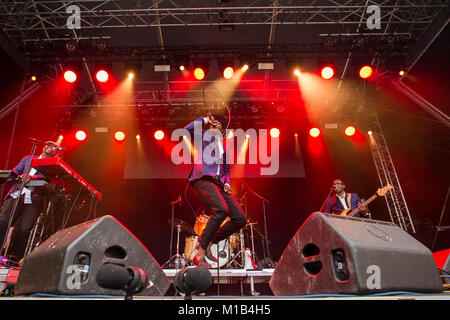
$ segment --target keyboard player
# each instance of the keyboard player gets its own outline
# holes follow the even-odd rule
[[[12,266],[20,261],[23,257],[30,232],[43,209],[43,200],[35,196],[33,188],[24,188],[21,195],[15,212],[12,221],[10,221],[15,201],[19,197],[20,183],[16,183],[10,189],[6,197],[0,212],[0,245],[5,244],[8,231],[10,226],[14,225],[14,236],[7,251],[7,255]],[[17,176],[19,180],[27,182],[37,179],[46,179],[43,175],[31,167],[29,173],[25,172],[31,160],[31,155],[26,155],[12,171],[12,174]],[[33,159],[37,159],[55,157],[58,153],[60,149],[58,144],[52,141],[46,141],[41,154],[33,157]],[[5,251],[1,250],[2,254]]]

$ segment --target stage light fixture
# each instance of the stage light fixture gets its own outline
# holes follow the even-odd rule
[[[356,131],[354,127],[352,126],[348,126],[344,129],[346,130],[344,131],[347,136],[352,136],[354,135]]]
[[[114,135],[115,140],[120,142],[124,140],[126,136],[124,132],[122,131],[116,131]]]
[[[139,77],[141,69],[142,69],[142,64],[139,62],[134,61],[130,61],[125,63],[125,74],[131,81],[131,79],[135,79]]]
[[[154,134],[155,139],[160,140],[162,140],[164,137],[164,132],[161,130],[157,130]]]
[[[34,82],[35,81],[37,81],[37,77],[34,75],[33,74],[30,78],[30,80]]]
[[[141,139],[140,135],[136,135],[136,140],[140,140]]]
[[[270,134],[272,138],[276,138],[279,137],[280,131],[278,128],[273,128],[270,130]]]
[[[400,76],[404,76],[405,75],[405,71],[404,70],[400,70],[399,73]]]
[[[241,68],[242,71],[244,72],[248,70],[249,69],[249,65],[248,64],[244,64]]]
[[[372,75],[373,71],[373,70],[370,66],[366,65],[364,66],[362,66],[359,71],[359,75],[362,79],[366,79],[370,77]]]
[[[335,71],[334,71],[333,67],[329,66],[326,66],[321,69],[321,77],[326,80],[332,79],[334,76]]]
[[[103,69],[101,69],[96,72],[96,78],[99,82],[104,83],[108,81],[109,77],[109,75],[107,71]]]
[[[223,71],[223,77],[228,80],[233,78],[234,72],[235,72],[234,68],[229,66],[230,67],[226,67]]]
[[[76,139],[79,141],[84,141],[87,137],[87,136],[86,132],[82,130],[78,130],[75,135]]]
[[[172,58],[171,69],[176,70],[183,72],[188,70],[190,65],[190,61],[189,57],[181,55],[177,55]]]
[[[302,74],[301,73],[299,69],[295,69],[294,71],[294,75],[298,77]]]
[[[373,133],[370,129],[368,132],[368,135],[372,135]]]
[[[209,67],[209,60],[205,59],[197,59],[199,60],[194,60],[192,61],[192,65],[193,75],[196,80],[201,80],[205,79],[208,73]],[[186,67],[186,64],[182,64],[185,65]],[[224,69],[219,69],[222,70]]]
[[[77,80],[77,76],[75,72],[71,70],[66,70],[64,73],[64,77],[65,81],[69,83],[73,83]]]
[[[195,79],[199,80],[203,80],[205,77],[205,73],[203,69],[199,67],[196,67],[194,70],[194,75]]]
[[[309,132],[310,136],[315,138],[319,136],[320,134],[320,129],[316,127],[312,128],[311,128]]]
[[[287,71],[290,73],[292,72],[293,74],[297,75],[296,72],[297,69],[299,72],[303,69],[304,61],[301,59],[287,59],[285,62],[285,66]]]

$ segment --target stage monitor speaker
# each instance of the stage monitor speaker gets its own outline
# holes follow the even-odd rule
[[[96,273],[105,263],[111,263],[123,266],[134,266],[147,272],[149,279],[149,285],[141,292],[136,295],[145,296],[164,296],[171,284],[159,265],[148,250],[131,232],[112,216],[107,215],[63,230],[54,234],[26,256],[21,267],[15,288],[15,294],[20,295],[38,293],[47,293],[65,295],[125,295],[125,291],[101,288],[96,282]]]
[[[316,212],[311,214],[298,230],[282,254],[268,283],[274,295],[303,295],[329,293],[340,294],[368,294],[380,292],[405,291],[424,292],[443,292],[443,286],[431,251],[407,233],[395,225],[390,223],[365,219],[344,217]]]

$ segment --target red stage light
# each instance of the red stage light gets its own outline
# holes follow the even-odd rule
[[[234,73],[234,68],[230,67],[226,67],[223,72],[223,77],[228,80],[233,78]]]
[[[345,134],[348,136],[352,136],[354,135],[356,131],[354,127],[352,126],[347,126],[345,129]]]
[[[331,66],[327,66],[323,68],[322,67],[321,73],[321,77],[324,79],[329,80],[329,79],[333,78],[334,74],[334,70]]]
[[[154,134],[155,139],[160,140],[162,140],[164,137],[164,132],[161,130],[157,130]]]
[[[363,79],[367,79],[368,78],[372,75],[373,71],[371,67],[366,65],[366,66],[361,67],[359,72],[359,76]]]
[[[126,137],[124,132],[122,131],[116,131],[114,135],[115,140],[118,141],[123,141],[125,138]]]
[[[96,79],[100,82],[104,83],[108,81],[109,76],[108,72],[102,69],[102,70],[97,71],[96,75]]]
[[[84,141],[87,137],[87,136],[86,132],[82,130],[78,130],[75,135],[76,139],[79,141]]]
[[[277,138],[279,136],[280,132],[281,131],[277,128],[273,128],[270,130],[270,134],[272,138]]]
[[[318,128],[311,128],[309,132],[310,136],[315,138],[319,136],[320,134],[320,129]]]
[[[68,70],[64,72],[64,78],[66,82],[71,83],[75,82],[77,78],[77,76],[75,72],[71,70]]]
[[[203,69],[199,67],[198,67],[194,69],[194,75],[195,79],[199,80],[203,80],[205,76],[205,73]]]

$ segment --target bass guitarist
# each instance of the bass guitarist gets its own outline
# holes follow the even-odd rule
[[[368,210],[367,206],[363,205],[361,200],[357,193],[349,193],[345,191],[345,185],[342,179],[335,179],[333,182],[332,187],[334,195],[327,200],[326,208],[325,213],[330,213],[340,215],[346,215],[347,212],[352,211],[358,208],[358,212],[352,216],[356,217],[364,217],[368,214]]]

